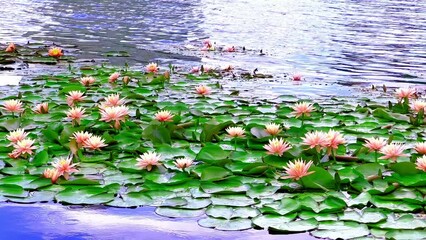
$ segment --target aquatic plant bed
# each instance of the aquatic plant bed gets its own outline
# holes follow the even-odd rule
[[[174,218],[200,217],[199,226],[221,230],[239,230],[262,228],[272,232],[285,234],[309,231],[315,237],[336,239],[367,238],[423,239],[426,234],[425,210],[426,176],[424,117],[425,106],[413,89],[385,90],[375,88],[369,98],[342,98],[307,100],[303,101],[295,96],[282,96],[270,99],[259,96],[250,98],[239,96],[239,89],[223,89],[214,72],[187,74],[165,71],[154,64],[141,71],[105,66],[90,66],[73,69],[60,75],[46,75],[37,77],[28,84],[19,86],[17,95],[10,95],[6,89],[2,90],[0,125],[0,200],[19,203],[52,202],[82,205],[100,204],[113,207],[129,207],[155,206],[157,215]]]

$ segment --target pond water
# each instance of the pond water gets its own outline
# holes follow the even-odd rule
[[[131,53],[130,58],[109,58],[114,63],[144,64],[155,59],[165,65],[170,62],[190,66],[202,63],[218,66],[229,63],[239,68],[251,71],[257,67],[259,71],[274,74],[277,84],[272,84],[266,80],[256,85],[268,86],[279,92],[286,91],[279,80],[287,74],[302,73],[306,81],[317,86],[311,89],[303,89],[302,92],[322,93],[330,84],[339,84],[346,94],[351,94],[342,86],[365,85],[383,83],[390,85],[400,85],[400,83],[424,83],[426,68],[426,0],[381,0],[375,1],[349,0],[298,0],[276,1],[238,0],[215,1],[211,0],[161,0],[157,1],[135,0],[130,4],[126,1],[119,0],[87,1],[30,0],[8,1],[2,0],[0,26],[0,42],[12,41],[23,42],[30,40],[49,41],[61,44],[77,44],[83,57],[99,58],[100,54],[112,50],[122,50]],[[186,50],[185,46],[197,43],[206,38],[212,39],[220,45],[236,45],[241,52],[243,45],[248,50],[243,53],[204,53]],[[266,55],[259,55],[261,48]]]
[[[77,207],[68,207],[55,204],[32,204],[28,205],[6,204],[0,205],[0,224],[2,227],[2,239],[16,240],[21,239],[29,239],[33,240],[40,239],[67,239],[71,240],[86,239],[148,239],[152,240],[163,239],[194,239],[217,240],[223,239],[244,240],[267,239],[273,240],[286,239],[281,235],[268,235],[267,231],[251,230],[240,232],[226,232],[203,228],[197,225],[196,220],[192,218],[186,219],[177,219],[165,218],[158,216],[153,213],[153,208],[146,207],[134,209],[115,208]],[[315,239],[307,234],[293,234],[286,236],[290,239],[296,240]]]

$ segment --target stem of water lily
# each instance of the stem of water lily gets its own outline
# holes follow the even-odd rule
[[[321,163],[320,162],[320,160],[321,156],[319,151],[317,151],[317,164]]]
[[[304,123],[304,116],[305,118],[304,114],[302,114],[301,119],[301,127],[303,127]]]
[[[236,151],[237,147],[237,139],[235,136],[234,141],[234,151]]]
[[[378,158],[377,153],[377,149],[375,152],[375,161],[377,164]]]
[[[338,162],[336,160],[335,152],[336,151],[332,150],[332,154],[334,163]]]

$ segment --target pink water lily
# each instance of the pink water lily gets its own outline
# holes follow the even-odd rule
[[[298,73],[294,74],[293,73],[292,80],[295,81],[301,81],[302,79],[302,75]]]
[[[204,65],[203,64],[202,69],[203,73],[207,73],[211,71],[212,71],[212,67]]]
[[[229,127],[225,129],[229,136],[232,137],[244,137],[244,129],[240,127]]]
[[[138,161],[136,165],[136,167],[150,171],[151,171],[154,166],[158,166],[162,164],[160,163],[161,155],[154,152],[146,152],[138,157],[136,160]]]
[[[79,91],[70,91],[67,96],[66,101],[69,106],[72,107],[78,102],[82,102],[86,97],[85,97],[83,92]]]
[[[274,136],[279,134],[282,130],[281,131],[280,126],[279,124],[271,123],[270,123],[265,126],[265,132],[266,132],[271,135]]]
[[[59,175],[65,176],[63,177],[67,180],[68,180],[71,173],[78,172],[78,170],[74,167],[78,164],[72,164],[72,157],[67,157],[69,158],[60,158],[51,165],[54,167],[55,167]]]
[[[404,154],[403,152],[406,148],[405,145],[404,145],[400,143],[392,143],[383,147],[379,152],[385,155],[379,158],[382,159],[387,159],[396,162],[398,157],[404,157],[409,156],[408,154]]]
[[[27,137],[29,133],[25,133],[25,130],[23,129],[16,129],[15,131],[11,131],[6,137],[11,143],[16,143],[23,140]]]
[[[327,147],[329,155],[333,150],[333,154],[335,154],[336,149],[338,149],[339,145],[345,144],[346,142],[346,141],[341,133],[338,132],[333,130],[329,130],[329,131],[327,134],[327,143],[326,141],[325,147]]]
[[[124,106],[116,106],[114,107],[106,107],[100,111],[101,115],[101,121],[110,122],[114,122],[114,125],[113,125],[115,129],[119,129],[120,127],[120,122],[125,122],[127,117],[129,113],[129,111],[128,107]]]
[[[291,147],[289,143],[285,142],[282,138],[275,138],[269,140],[269,144],[267,144],[263,147],[267,150],[267,154],[270,155],[275,155],[282,156],[284,152],[285,152],[292,148]]]
[[[415,148],[414,148],[419,154],[426,155],[426,142],[418,142],[415,144]]]
[[[211,93],[211,88],[207,86],[203,85],[200,85],[196,87],[196,92],[199,94],[205,96],[203,95],[207,95]]]
[[[416,89],[412,88],[400,88],[395,91],[396,95],[399,100],[406,99],[410,99],[415,97],[416,93]]]
[[[40,114],[47,114],[49,111],[49,107],[47,102],[43,102],[45,103],[41,103],[37,105],[36,104],[36,109],[34,111],[35,113]]]
[[[106,107],[114,107],[123,105],[127,102],[125,102],[125,98],[120,98],[120,95],[118,94],[110,94],[103,100],[105,101],[101,103],[100,108],[102,109]]]
[[[43,177],[50,179],[53,184],[57,182],[57,180],[60,176],[60,175],[57,169],[55,168],[47,168],[49,169],[45,169],[43,173]]]
[[[108,81],[109,83],[113,83],[117,81],[117,80],[120,76],[120,73],[118,72],[114,72],[116,73],[111,74]]]
[[[185,157],[183,158],[179,158],[175,160],[174,164],[175,164],[177,168],[182,169],[188,168],[189,167],[193,164],[193,160],[189,158]]]
[[[426,107],[426,102],[421,100],[418,100],[414,101],[411,105],[411,110],[415,112],[415,113],[419,113],[422,109],[424,114],[425,113]]]
[[[105,140],[100,137],[101,136],[91,135],[87,140],[83,142],[83,147],[92,150],[101,150],[99,149],[108,145],[106,143],[105,145]]]
[[[15,52],[16,51],[16,47],[14,43],[9,43],[5,50],[7,52]]]
[[[292,107],[294,111],[293,114],[295,114],[296,118],[300,117],[301,116],[310,116],[310,113],[314,111],[315,109],[312,104],[305,102],[300,102],[302,103],[297,103]]]
[[[3,103],[3,107],[1,108],[9,112],[14,113],[20,113],[24,111],[24,109],[22,107],[23,104],[22,103],[20,100],[8,100],[4,102]]]
[[[49,49],[48,54],[50,57],[59,58],[64,55],[63,51],[64,50],[58,47],[53,47]]]
[[[416,163],[416,168],[425,172],[426,172],[426,156],[421,156],[423,157],[417,158]]]
[[[311,174],[315,172],[314,171],[308,172],[309,169],[313,163],[312,161],[306,162],[300,159],[301,160],[296,160],[293,162],[289,162],[287,165],[287,167],[284,167],[285,171],[288,176],[281,177],[284,179],[286,179],[290,178],[294,180],[298,180],[303,177]]]
[[[33,145],[35,141],[31,139],[25,139],[18,141],[12,145],[15,148],[12,153],[13,154],[16,156],[27,155],[25,154],[31,155],[33,154],[33,150],[37,148],[34,146]]]
[[[159,69],[157,63],[151,62],[153,63],[149,63],[148,66],[147,64],[145,68],[146,72],[150,73],[154,73],[158,72]]]
[[[383,138],[377,138],[371,137],[373,138],[367,138],[364,145],[362,145],[368,148],[370,152],[376,151],[380,151],[383,147],[387,145],[387,140]]]
[[[190,73],[194,74],[195,73],[199,73],[200,72],[200,68],[198,67],[192,67],[190,71]]]
[[[84,142],[88,140],[92,135],[91,133],[83,131],[81,131],[73,133],[73,137],[76,141],[78,148],[80,148],[82,147]]]
[[[80,107],[74,107],[72,108],[66,112],[67,118],[72,121],[73,125],[79,124],[81,123],[81,119],[83,118],[85,113],[85,109]]]
[[[235,50],[236,50],[234,46],[225,46],[223,49],[224,52],[235,52]]]
[[[303,143],[301,144],[309,146],[309,148],[315,148],[317,152],[320,152],[322,148],[326,147],[328,142],[327,134],[321,131],[316,131],[312,132],[307,132],[303,138],[302,137]]]
[[[88,87],[94,83],[96,82],[94,81],[96,81],[94,77],[88,76],[90,77],[82,77],[80,80],[81,84],[87,87]]]
[[[160,122],[172,122],[173,120],[174,115],[169,111],[165,110],[161,111],[160,111],[155,114],[155,119],[159,121]]]

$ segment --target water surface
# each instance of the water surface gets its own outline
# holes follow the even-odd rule
[[[3,7],[0,11],[0,42],[10,41],[23,42],[30,40],[77,44],[83,57],[99,58],[100,54],[112,50],[124,50],[132,54],[130,58],[109,58],[112,62],[121,64],[125,61],[142,65],[150,61],[159,61],[164,65],[168,63],[182,64],[188,68],[201,62],[217,67],[227,63],[251,71],[256,68],[263,72],[272,73],[277,79],[284,78],[286,74],[301,72],[308,82],[316,84],[363,85],[382,83],[395,86],[404,83],[424,84],[426,69],[426,0],[381,0],[373,1],[351,0],[298,0],[276,1],[238,0],[161,0],[157,1],[139,0],[128,1],[122,0],[95,0],[91,1],[77,0],[64,1],[54,0],[26,0],[12,1],[0,0]],[[236,45],[240,50],[244,46],[248,51],[236,53],[203,53],[199,51],[187,51],[184,46],[200,44],[201,39],[211,38],[220,45]],[[259,55],[261,48],[266,55]],[[271,85],[265,81],[259,85]],[[280,92],[280,87],[273,90]],[[328,89],[324,86],[319,88]]]

